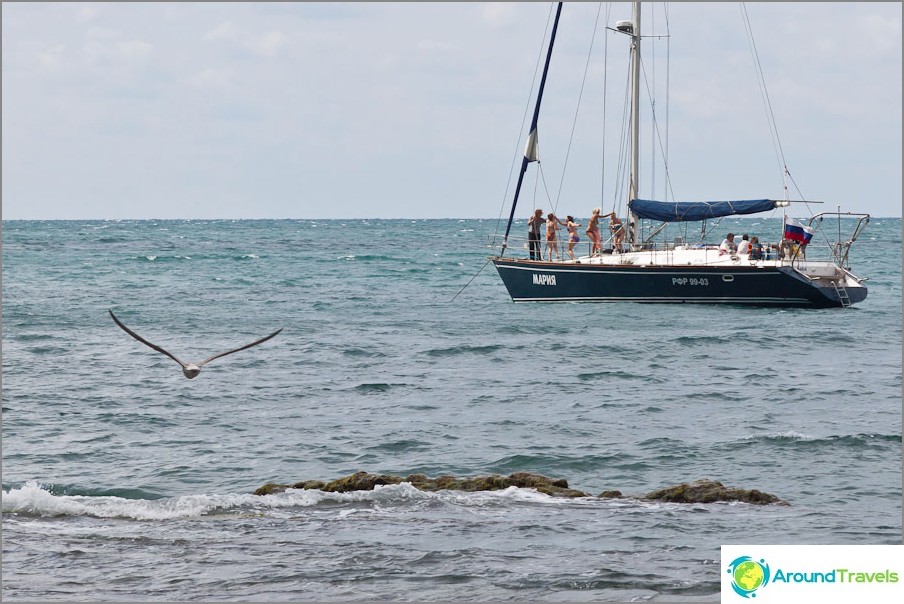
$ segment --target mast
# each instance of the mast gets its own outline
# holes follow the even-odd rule
[[[527,166],[530,162],[538,160],[537,149],[537,126],[539,113],[554,44],[563,2],[558,2],[555,18],[551,32],[549,45],[540,84],[525,151],[508,222],[501,250],[500,256],[504,255],[519,196]]]
[[[628,202],[638,197],[639,170],[639,123],[640,75],[641,3],[637,1],[632,3],[632,15],[631,74],[632,92],[631,115],[631,154]],[[637,220],[633,213],[628,210],[628,242],[632,249],[637,244]],[[630,207],[626,203],[626,208]]]

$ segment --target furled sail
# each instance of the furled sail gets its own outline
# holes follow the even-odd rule
[[[721,201],[681,202],[665,202],[650,200],[634,199],[629,202],[629,210],[638,217],[666,222],[676,222],[699,221],[719,217],[743,214],[749,214],[770,211],[783,202],[768,199],[748,200]]]

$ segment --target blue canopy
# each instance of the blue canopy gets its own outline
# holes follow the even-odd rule
[[[725,201],[681,202],[663,202],[650,200],[634,199],[629,202],[629,208],[637,217],[667,222],[701,221],[707,219],[719,217],[743,214],[750,214],[769,211],[776,207],[776,201],[768,199]]]

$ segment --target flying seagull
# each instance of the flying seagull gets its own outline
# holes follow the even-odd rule
[[[247,349],[262,343],[274,337],[282,331],[282,328],[267,336],[243,346],[224,352],[214,355],[196,364],[192,363],[185,363],[172,354],[161,347],[154,344],[143,338],[126,326],[109,310],[110,315],[116,324],[123,330],[137,340],[157,351],[164,354],[179,363],[186,378],[191,379],[195,378],[200,372],[202,366],[218,358],[243,350]]]

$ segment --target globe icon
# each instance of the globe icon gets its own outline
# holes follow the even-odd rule
[[[761,565],[751,560],[747,560],[737,565],[734,570],[733,577],[735,584],[745,591],[752,592],[762,585],[764,581],[764,572]]]

